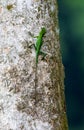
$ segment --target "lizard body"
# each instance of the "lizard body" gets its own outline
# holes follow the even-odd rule
[[[38,63],[38,58],[40,54],[44,55],[46,55],[42,53],[44,52],[40,51],[41,49],[41,47],[43,43],[43,36],[45,35],[46,31],[47,30],[43,27],[42,29],[41,27],[41,30],[37,38],[36,44],[35,45],[36,57],[36,67]]]

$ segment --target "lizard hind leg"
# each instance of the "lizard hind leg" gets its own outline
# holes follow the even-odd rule
[[[37,48],[35,44],[33,44],[35,49],[36,52],[37,50]]]
[[[44,56],[42,58],[43,61],[44,59],[47,54],[42,51],[40,51],[39,54],[40,55]]]

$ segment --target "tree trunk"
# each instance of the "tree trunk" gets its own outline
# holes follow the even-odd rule
[[[16,0],[5,1],[1,0],[0,3],[0,130],[68,130],[65,108],[64,89],[64,72],[60,53],[59,38],[59,33],[57,11],[57,0],[20,0],[14,1]],[[42,56],[38,56],[37,74],[36,71],[36,60],[35,62],[36,57],[35,50],[32,44],[35,44],[36,40],[34,36],[38,35],[42,27],[46,27],[46,33],[43,38],[43,44],[41,49],[46,53],[47,53],[46,57],[42,60]]]

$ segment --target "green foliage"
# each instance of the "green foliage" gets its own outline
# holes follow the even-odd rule
[[[84,130],[84,109],[83,101],[84,97],[84,0],[58,0],[59,10],[59,16],[60,34],[61,48],[65,70],[65,88],[67,106],[67,110],[68,118],[69,122],[70,130]]]

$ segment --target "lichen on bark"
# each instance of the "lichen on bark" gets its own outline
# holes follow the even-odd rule
[[[1,0],[0,3],[0,60],[0,129],[3,130],[7,129],[8,130],[12,129],[13,130],[51,130],[63,130],[61,129],[67,130],[67,124],[65,112],[64,97],[64,77],[63,68],[60,51],[59,40],[59,32],[57,12],[57,1],[55,0],[8,0],[5,1]],[[36,94],[35,91],[35,70],[36,72],[35,63],[36,54],[35,56],[35,50],[32,46],[32,44],[35,44],[36,40],[33,36],[37,36],[41,28],[41,27],[45,27],[47,31],[43,39],[43,45],[41,49],[47,53],[47,55],[43,61],[40,55],[39,58],[37,73],[38,80],[36,88]],[[37,102],[35,105],[35,96],[37,98]]]

